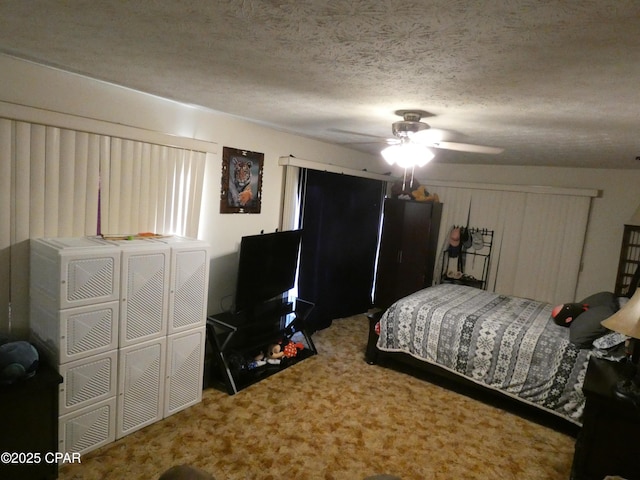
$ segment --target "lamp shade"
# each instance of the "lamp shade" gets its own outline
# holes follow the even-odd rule
[[[421,167],[425,165],[433,159],[434,155],[432,151],[424,145],[411,142],[403,142],[403,143],[386,147],[381,153],[384,159],[391,165],[396,164],[403,168]]]
[[[636,291],[629,301],[617,312],[610,317],[602,321],[601,324],[605,327],[609,329],[640,340],[640,289],[637,289]]]

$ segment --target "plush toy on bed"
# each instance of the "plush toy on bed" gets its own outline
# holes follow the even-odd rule
[[[552,311],[552,317],[557,325],[562,326],[569,327],[572,321],[581,314],[587,311],[590,305],[583,303],[566,303],[556,306]]]
[[[579,302],[575,303],[568,303],[556,306],[552,311],[552,317],[556,324],[570,328],[569,341],[580,348],[591,348],[593,341],[611,332],[600,323],[612,315],[620,308],[623,298],[619,298],[611,292],[598,292],[583,299]]]

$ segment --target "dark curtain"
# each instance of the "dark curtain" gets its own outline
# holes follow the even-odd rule
[[[298,297],[315,303],[315,307],[308,319],[310,330],[315,331],[330,326],[332,320],[368,311],[372,304],[371,295],[373,284],[384,183],[377,180],[306,169],[303,180],[303,206],[301,210],[301,223],[303,230],[298,286]]]

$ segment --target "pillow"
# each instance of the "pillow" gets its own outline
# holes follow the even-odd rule
[[[616,306],[616,296],[611,292],[598,292],[587,297],[578,303],[587,304],[590,308],[603,305],[611,305]]]
[[[570,334],[570,341],[580,348],[590,348],[594,340],[610,332],[607,328],[601,325],[601,321],[615,313],[616,309],[613,304],[607,304],[603,305],[598,305],[590,307],[587,311],[579,315],[569,326]],[[586,298],[584,303],[588,303]]]
[[[617,332],[610,331],[603,336],[593,341],[593,347],[603,350],[607,350],[625,343],[627,338],[625,335]]]
[[[588,310],[588,305],[581,303],[567,303],[554,307],[551,315],[557,325],[567,327],[581,314]]]

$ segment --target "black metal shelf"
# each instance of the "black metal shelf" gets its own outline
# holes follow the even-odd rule
[[[626,295],[633,280],[634,275],[640,262],[640,232],[640,226],[632,225],[625,225],[624,230],[620,253],[618,270],[616,278],[616,283],[614,293],[619,296]]]
[[[445,248],[442,253],[442,262],[440,279],[440,283],[450,283],[469,286],[486,290],[488,285],[488,281],[490,262],[494,236],[494,231],[484,228],[454,226],[452,228],[466,229],[469,236],[481,236],[482,240],[482,247],[478,246],[464,247],[462,240],[455,256],[452,253],[449,248]],[[480,270],[475,267],[475,260],[478,259],[482,262]],[[455,262],[455,268],[450,265]],[[469,260],[473,264],[469,267]]]
[[[207,320],[207,336],[212,349],[215,377],[212,382],[223,384],[228,393],[232,395],[252,384],[264,379],[316,354],[317,350],[306,328],[306,319],[315,305],[299,298],[291,301],[278,299],[264,304],[260,310],[249,314],[225,312],[209,316]],[[277,365],[268,363],[258,366],[252,365],[252,360],[257,352],[265,350],[268,345],[278,343],[287,344],[290,340],[305,345],[294,357],[283,357]]]

